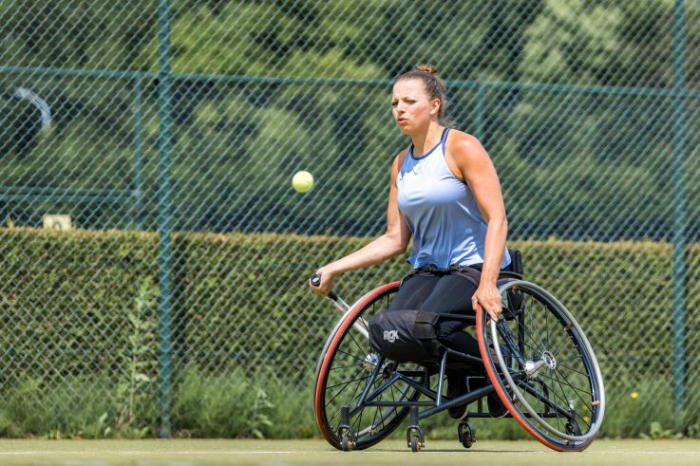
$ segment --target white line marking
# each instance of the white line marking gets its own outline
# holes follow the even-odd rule
[[[321,451],[309,450],[305,451],[259,450],[248,451],[234,450],[213,450],[159,451],[149,450],[109,450],[100,452],[81,450],[32,450],[0,451],[0,457],[42,456],[57,455],[72,455],[78,458],[120,456],[140,456],[159,457],[195,455],[200,456],[215,456],[230,455],[237,456],[274,455],[291,455],[301,457],[309,455],[315,456],[322,455],[338,455],[337,450]],[[686,457],[700,457],[700,450],[676,450],[653,451],[617,449],[600,451],[590,450],[581,453],[587,456],[636,456],[640,457],[649,456],[661,456],[676,455]],[[462,450],[446,451],[437,451],[423,450],[423,454],[445,455],[462,453]],[[394,455],[405,450],[376,450],[368,452],[374,455]],[[550,454],[554,455],[558,453],[549,450],[537,451],[528,451],[524,450],[517,453],[534,455]],[[493,450],[486,450],[482,451],[474,450],[474,453],[497,453]],[[508,455],[514,452],[501,452]]]
[[[321,454],[325,453],[332,454],[337,454],[336,451],[323,452],[313,451],[239,451],[216,450],[196,451],[104,451],[100,452],[61,450],[39,450],[35,451],[13,451],[7,452],[0,451],[0,456],[20,456],[43,455],[75,455],[80,456],[101,455],[119,455],[123,456],[144,455],[157,456],[180,455],[259,455],[263,454],[268,455],[287,454]]]

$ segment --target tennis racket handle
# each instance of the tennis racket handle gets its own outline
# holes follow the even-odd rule
[[[317,274],[314,273],[311,277],[310,279],[310,283],[315,287],[316,287],[320,286],[321,282],[321,277]],[[328,294],[328,298],[332,299],[333,301],[337,301],[338,298],[336,294],[332,291]]]

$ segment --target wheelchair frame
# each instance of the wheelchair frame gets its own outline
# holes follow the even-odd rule
[[[546,384],[536,379],[545,371],[554,369],[557,360],[547,362],[547,351],[538,359],[526,360],[522,357],[525,326],[522,321],[515,323],[520,343],[506,342],[511,349],[520,348],[520,353],[514,354],[521,371],[513,371],[513,377],[498,344],[489,346],[489,341],[498,342],[499,334],[508,335],[505,317],[495,325],[485,325],[489,318],[483,310],[475,316],[447,314],[450,318],[457,318],[476,324],[482,359],[444,347],[439,366],[425,365],[419,370],[400,370],[396,363],[370,351],[364,361],[365,371],[370,372],[357,402],[341,406],[339,423],[334,433],[327,432],[331,424],[324,418],[326,381],[332,368],[334,355],[347,333],[355,331],[368,338],[367,323],[362,314],[374,300],[386,296],[398,289],[399,281],[378,288],[365,295],[352,306],[347,306],[338,296],[333,296],[334,302],[343,315],[327,341],[318,363],[315,390],[315,408],[317,421],[324,436],[331,445],[344,451],[371,447],[388,435],[409,415],[410,421],[406,433],[407,444],[415,453],[425,446],[425,438],[419,424],[421,420],[458,405],[468,405],[467,413],[458,425],[458,438],[464,447],[470,448],[475,441],[475,431],[468,418],[493,417],[482,409],[482,398],[495,391],[507,409],[506,417],[513,417],[534,437],[543,444],[557,451],[582,451],[590,445],[602,423],[605,405],[602,377],[594,354],[579,325],[565,307],[550,294],[537,285],[520,280],[522,275],[510,272],[502,275],[499,288],[504,294],[510,290],[525,289],[540,302],[557,310],[562,325],[575,341],[590,382],[592,402],[588,403],[579,396],[595,418],[588,426],[588,431],[584,434],[578,425],[574,408],[570,399],[567,407],[562,407],[537,392],[537,384],[541,384],[546,393]],[[485,364],[487,384],[450,400],[443,396],[444,380],[450,357],[473,364]],[[377,427],[376,422],[359,432],[353,430],[350,419],[363,409],[372,408],[392,408],[397,414],[389,423],[388,427]],[[395,401],[380,400],[381,396],[398,383],[402,383],[414,391],[408,399]],[[566,433],[547,424],[547,418],[566,422]],[[528,396],[546,405],[543,412],[536,412],[527,400]],[[363,443],[357,439],[368,433],[371,439]],[[478,401],[478,410],[472,413],[469,406]],[[513,313],[511,320],[524,319],[524,312],[519,316]],[[430,378],[434,375],[438,376],[436,389]],[[490,347],[495,348],[495,361],[490,351]],[[420,400],[421,394],[429,400]],[[380,422],[384,425],[383,413]],[[376,438],[371,438],[374,429]]]

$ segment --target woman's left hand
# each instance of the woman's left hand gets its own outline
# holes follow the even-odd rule
[[[481,306],[489,315],[493,321],[498,321],[502,312],[502,301],[500,293],[495,285],[487,285],[481,284],[472,297],[472,306],[475,312],[478,312],[478,307]]]

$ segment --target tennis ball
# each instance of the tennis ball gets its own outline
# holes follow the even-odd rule
[[[630,395],[631,398],[633,399],[637,399],[639,397],[639,393],[637,392],[632,392]]]
[[[295,190],[300,193],[305,193],[312,189],[314,181],[313,177],[310,172],[304,171],[298,171],[293,177],[292,181],[292,185]]]

